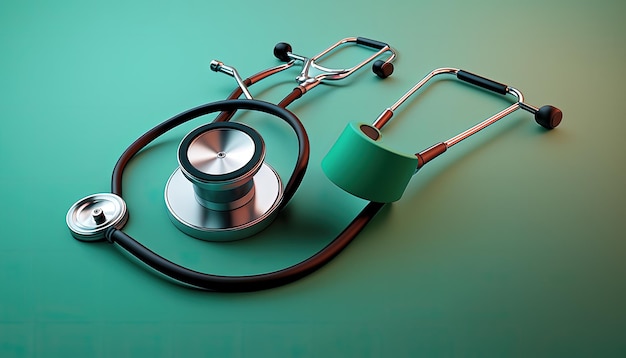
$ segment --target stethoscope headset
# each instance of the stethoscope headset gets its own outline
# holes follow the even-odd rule
[[[396,52],[386,43],[363,38],[345,38],[312,58],[294,54],[290,45],[281,42],[274,47],[274,55],[285,64],[262,71],[244,80],[234,68],[217,61],[211,61],[211,69],[234,77],[238,86],[226,100],[205,104],[181,113],[159,124],[141,136],[126,149],[114,167],[110,193],[93,194],[77,201],[67,212],[66,221],[73,236],[80,241],[106,241],[121,248],[154,270],[179,283],[200,289],[227,292],[246,292],[272,288],[295,281],[317,270],[338,255],[358,234],[386,203],[398,200],[402,195],[411,177],[425,164],[457,143],[519,109],[533,113],[537,122],[548,130],[556,127],[562,119],[562,112],[553,106],[534,107],[525,103],[522,93],[514,88],[459,69],[443,68],[434,70],[380,115],[372,125],[355,122],[350,123],[322,161],[322,169],[331,181],[349,193],[370,201],[335,239],[315,254],[301,262],[277,271],[249,276],[224,276],[208,274],[189,269],[170,261],[149,249],[121,230],[128,220],[128,209],[122,197],[122,175],[130,160],[153,141],[175,127],[204,115],[219,112],[214,121],[194,129],[183,138],[178,149],[179,166],[169,178],[165,191],[165,200],[170,218],[176,227],[190,236],[209,241],[230,241],[253,235],[266,227],[294,196],[308,167],[309,143],[306,131],[300,120],[286,107],[311,89],[327,80],[344,79],[373,60],[373,73],[384,79],[392,74]],[[518,99],[507,108],[454,137],[415,154],[399,152],[385,142],[380,131],[401,104],[433,77],[441,74],[454,74],[456,78],[502,95],[512,95]],[[298,138],[298,152],[295,166],[284,188],[279,174],[265,162],[265,145],[259,133],[245,124],[228,121],[240,110],[266,113],[287,123]],[[277,105],[252,98],[248,87],[261,80],[291,67],[297,63],[302,63],[302,71],[297,78],[298,86]],[[329,69],[316,62],[338,47],[347,44],[363,45],[377,51],[372,55],[350,69]],[[388,51],[391,55],[385,60],[375,60]],[[247,99],[237,99],[243,94]]]

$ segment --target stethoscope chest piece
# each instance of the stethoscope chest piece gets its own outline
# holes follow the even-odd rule
[[[125,225],[128,219],[128,213],[126,205],[123,199],[115,194],[107,193],[100,193],[91,195],[81,199],[74,204],[68,211],[66,218],[66,222],[73,236],[77,239],[83,241],[94,241],[104,239],[104,233],[108,228],[113,227],[120,229]]]
[[[243,124],[232,122],[216,122],[196,128],[183,139],[178,150],[178,158],[179,166],[170,177],[165,187],[165,200],[171,220],[180,230],[191,236],[201,239],[213,241],[228,241],[240,239],[254,234],[268,225],[276,212],[282,197],[282,184],[280,178],[274,169],[264,162],[265,152],[265,145],[261,136],[253,129]]]

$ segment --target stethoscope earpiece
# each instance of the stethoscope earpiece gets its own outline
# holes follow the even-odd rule
[[[535,118],[536,122],[542,126],[547,129],[553,129],[557,127],[560,123],[563,115],[561,110],[553,106],[549,105],[544,105],[535,112]]]
[[[382,60],[378,60],[373,63],[372,68],[373,72],[379,77],[384,79],[388,77],[393,73],[394,69],[394,65],[390,62],[386,62]]]
[[[273,50],[273,53],[275,57],[281,61],[286,62],[290,61],[291,59],[288,54],[292,52],[292,46],[289,44],[284,42],[280,42],[275,45],[275,46]]]

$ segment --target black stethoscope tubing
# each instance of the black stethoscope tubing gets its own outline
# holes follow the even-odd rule
[[[326,246],[309,258],[291,266],[274,272],[244,276],[227,276],[207,274],[181,266],[159,255],[119,229],[112,227],[106,230],[105,237],[108,242],[116,244],[156,271],[179,282],[195,287],[212,291],[229,292],[248,292],[272,288],[293,282],[317,270],[335,257],[349,244],[384,205],[383,203],[370,202],[341,233]],[[240,109],[266,112],[282,119],[290,125],[297,137],[299,149],[295,167],[285,188],[284,196],[278,210],[282,209],[294,195],[301,182],[307,168],[309,155],[309,143],[307,133],[299,119],[287,109],[264,101],[244,99],[229,99],[199,106],[179,114],[159,124],[140,137],[127,148],[118,160],[113,171],[111,187],[112,193],[122,197],[123,171],[135,155],[153,141],[170,130],[190,120],[213,112],[232,113]],[[294,98],[280,103],[285,105],[296,99],[295,91],[289,95]],[[230,119],[220,116],[222,121]]]

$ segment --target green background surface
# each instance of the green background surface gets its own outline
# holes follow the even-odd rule
[[[304,2],[284,1],[27,1],[5,0],[0,3],[0,201],[0,357],[106,357],[129,356],[304,357],[503,357],[626,357],[626,244],[623,86],[626,49],[622,1],[327,1]],[[176,167],[176,147],[184,134],[204,121],[192,122],[163,137],[129,166],[125,180],[126,198],[131,215],[126,231],[163,256],[198,270],[220,274],[254,274],[281,268],[307,257],[328,243],[365,204],[335,188],[323,175],[318,163],[349,120],[369,122],[427,73],[436,67],[451,66],[482,74],[520,89],[532,105],[554,104],[565,112],[562,126],[548,133],[535,124],[530,114],[520,111],[450,150],[415,176],[401,200],[386,207],[339,258],[304,280],[277,289],[247,294],[215,294],[184,288],[152,275],[107,243],[80,243],[71,237],[65,224],[66,210],[80,197],[109,190],[111,167],[129,143],[153,125],[190,107],[224,98],[236,85],[231,77],[208,70],[211,58],[236,67],[244,77],[279,63],[271,54],[277,41],[291,42],[296,53],[309,56],[348,36],[365,36],[390,43],[399,53],[395,74],[384,82],[365,69],[344,82],[316,88],[290,107],[306,125],[311,139],[311,166],[297,196],[272,226],[253,238],[231,243],[207,243],[184,236],[168,220],[163,199],[164,182]],[[509,104],[501,98],[454,81],[441,80],[410,100],[384,131],[404,151],[417,151],[450,137]],[[255,125],[268,142],[268,161],[284,174],[294,162],[295,141],[284,126],[243,115],[240,120]],[[276,102],[292,89],[297,71],[293,70],[250,88],[256,98]],[[352,62],[370,51],[354,48],[330,59],[330,64]]]

